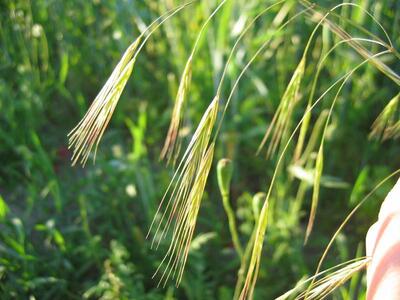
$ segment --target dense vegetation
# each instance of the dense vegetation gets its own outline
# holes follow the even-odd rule
[[[310,37],[321,16],[341,1],[317,1],[313,7],[306,1],[283,1],[261,15],[242,37],[233,53],[221,90],[220,120],[223,106],[240,73],[256,52],[265,44],[236,87],[216,141],[214,157],[203,196],[187,264],[179,287],[169,280],[164,288],[153,275],[169,247],[168,239],[162,240],[159,250],[150,249],[151,239],[146,236],[158,206],[181,158],[206,109],[215,95],[231,49],[247,25],[261,12],[276,1],[228,0],[215,14],[201,36],[191,64],[192,78],[187,92],[179,134],[182,139],[182,149],[175,165],[159,159],[165,140],[181,76],[202,26],[221,1],[198,1],[178,12],[151,35],[138,56],[133,71],[100,144],[94,166],[90,158],[85,168],[71,166],[67,135],[83,116],[126,49],[156,17],[184,2],[176,0],[148,1],[93,0],[89,1],[3,0],[0,4],[0,299],[233,299],[240,262],[239,255],[250,240],[279,158],[291,133],[306,114],[315,74],[321,59],[337,44],[324,61],[314,92],[314,101],[341,77],[354,70],[341,90],[337,84],[310,112],[309,127],[305,134],[303,147],[297,153],[299,136],[297,131],[279,168],[269,199],[268,223],[254,299],[272,299],[289,290],[301,279],[314,274],[320,257],[332,236],[349,212],[378,184],[400,167],[399,86],[400,54],[400,3],[395,0],[373,1],[364,0],[354,1],[358,6],[344,5],[336,9],[310,41]],[[375,221],[380,203],[399,175],[395,175],[377,188],[337,237],[322,267],[326,269],[364,254],[364,238],[369,225]],[[271,138],[256,156],[258,148],[277,111],[286,113],[282,137],[275,150],[268,151]],[[336,299],[361,299],[365,292],[365,279],[361,271],[333,294]],[[233,167],[232,180],[223,201],[218,184],[217,163],[221,158],[230,158]],[[311,205],[317,187],[319,201],[312,232],[304,246]],[[309,40],[310,46],[298,86],[290,84]],[[339,27],[354,37],[374,40],[362,44],[367,55],[350,41],[344,42]],[[316,182],[320,144],[323,144],[323,168],[320,180]],[[370,56],[386,50],[387,44],[389,51],[375,60]],[[288,101],[287,112],[279,106]]]

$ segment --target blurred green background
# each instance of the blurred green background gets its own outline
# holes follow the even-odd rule
[[[218,159],[225,157],[233,159],[234,169],[231,196],[242,244],[248,240],[253,227],[252,201],[254,195],[267,189],[276,161],[255,153],[304,50],[305,45],[315,24],[308,15],[297,18],[275,36],[242,79],[229,107],[218,143],[183,281],[179,289],[172,284],[160,289],[152,276],[163,256],[167,241],[160,251],[152,251],[145,237],[155,211],[173,173],[173,168],[158,160],[166,133],[180,76],[202,23],[216,6],[217,1],[199,1],[178,14],[154,33],[139,56],[134,70],[100,146],[95,165],[89,163],[84,169],[70,166],[67,134],[81,118],[129,44],[160,14],[182,2],[175,0],[68,0],[1,0],[0,8],[0,299],[232,299],[239,262],[230,237],[227,219],[218,190],[215,165]],[[369,137],[371,125],[385,106],[400,91],[397,85],[370,64],[356,72],[339,96],[326,141],[324,175],[333,176],[340,189],[322,185],[320,202],[313,232],[307,245],[303,246],[312,192],[310,185],[306,185],[303,198],[297,192],[300,182],[286,167],[279,175],[272,196],[273,218],[268,229],[255,299],[271,299],[285,292],[304,276],[311,275],[324,248],[335,230],[350,210],[381,180],[400,166],[400,146],[397,140],[380,141]],[[229,0],[209,26],[193,62],[193,81],[185,110],[184,130],[187,140],[214,94],[226,57],[245,24],[272,1],[248,0]],[[336,241],[324,267],[328,267],[363,254],[365,232],[376,218],[380,203],[393,184],[394,179],[383,185],[359,211]],[[280,22],[293,16],[303,7],[294,1],[287,1],[261,18],[240,43],[229,68],[224,90],[225,97],[241,69]],[[400,46],[400,2],[395,0],[369,1],[353,1],[369,10],[383,25],[396,48]],[[351,48],[343,46],[337,49],[328,59],[317,87],[317,95],[363,59]],[[314,41],[301,90],[301,102],[306,102],[321,48],[334,43],[338,38],[324,29]],[[384,39],[383,31],[358,8],[344,7],[336,12],[344,19],[335,19],[341,24],[348,19]],[[333,294],[333,299],[363,299],[366,286],[361,273]],[[400,70],[399,58],[384,56],[383,61],[394,70]],[[312,121],[331,104],[331,95],[313,113]],[[321,1],[319,5],[329,9],[342,1]],[[300,108],[292,117],[297,123],[303,113]],[[361,36],[362,32],[349,25],[348,31]]]

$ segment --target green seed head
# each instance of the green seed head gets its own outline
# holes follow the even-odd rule
[[[224,195],[229,195],[230,185],[231,180],[233,171],[233,165],[231,160],[229,159],[224,158],[219,161],[217,167],[218,183],[221,194],[221,195],[226,196]]]

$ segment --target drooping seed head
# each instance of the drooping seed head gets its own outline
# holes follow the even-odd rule
[[[296,68],[281,100],[277,110],[274,116],[268,129],[265,134],[261,143],[257,151],[258,154],[266,143],[269,138],[270,140],[269,146],[267,152],[267,158],[274,154],[278,147],[285,142],[284,140],[287,136],[290,129],[290,123],[292,119],[292,115],[296,104],[299,98],[299,92],[305,69],[305,57],[303,57]]]
[[[179,153],[178,153],[180,148],[179,135],[180,126],[182,121],[183,114],[183,110],[187,94],[190,86],[192,73],[192,62],[193,56],[190,56],[186,64],[179,86],[173,109],[173,111],[167,135],[163,148],[160,155],[160,159],[167,159],[168,162],[175,160]]]
[[[111,118],[115,108],[134,67],[136,51],[140,43],[140,37],[135,42],[130,45],[117,65],[109,78],[93,102],[83,118],[73,130],[68,134],[69,138],[69,148],[73,148],[72,165],[75,165],[79,160],[84,166],[94,146],[95,155],[102,136]]]
[[[155,230],[152,245],[158,247],[161,242],[167,235],[169,231],[172,236],[169,248],[154,276],[162,271],[160,282],[165,284],[171,276],[176,278],[177,286],[181,279],[186,262],[192,238],[202,197],[212,162],[214,150],[214,144],[210,142],[212,131],[216,120],[219,103],[219,98],[215,97],[205,112],[180,162],[168,188],[161,202],[156,215],[151,225],[149,233],[154,226]],[[162,213],[160,219],[158,213]]]

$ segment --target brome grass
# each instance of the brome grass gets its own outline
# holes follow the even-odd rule
[[[277,162],[260,210],[257,203],[254,213],[256,222],[248,244],[243,252],[237,232],[234,213],[229,202],[229,192],[230,176],[222,174],[223,166],[219,165],[218,172],[219,185],[234,245],[241,261],[234,297],[240,299],[252,299],[259,272],[262,251],[269,219],[269,208],[271,195],[278,175],[293,139],[299,133],[292,160],[294,164],[289,172],[305,164],[307,168],[315,164],[312,176],[306,179],[312,180],[313,190],[310,213],[305,235],[305,243],[311,234],[317,212],[324,162],[324,146],[328,126],[339,94],[355,72],[368,63],[372,64],[395,83],[400,85],[400,77],[378,57],[388,54],[398,55],[388,35],[381,25],[372,15],[365,11],[380,27],[388,39],[388,43],[380,40],[353,37],[340,26],[328,18],[339,8],[346,6],[361,7],[350,3],[343,3],[322,14],[315,5],[305,1],[301,1],[305,7],[286,20],[277,17],[274,21],[275,28],[244,66],[232,86],[215,132],[214,128],[222,96],[222,88],[226,74],[234,53],[243,37],[262,15],[277,5],[286,4],[283,0],[270,5],[254,17],[241,32],[229,54],[214,97],[202,117],[180,161],[150,226],[149,233],[154,234],[151,246],[157,248],[165,238],[171,238],[167,251],[154,275],[159,278],[159,284],[165,285],[171,277],[175,279],[177,286],[181,282],[188,256],[204,191],[213,161],[215,147],[225,114],[240,80],[257,57],[267,48],[273,37],[300,15],[311,13],[311,19],[318,22],[311,34],[298,64],[281,98],[279,105],[261,142],[257,152],[269,141],[266,158],[271,158],[279,149]],[[138,54],[151,34],[165,21],[189,4],[189,2],[165,14],[150,25],[127,50],[82,120],[70,133],[70,148],[74,148],[72,160],[74,165],[79,160],[84,166],[93,148],[95,158],[98,145],[115,109],[124,88],[132,72]],[[182,74],[174,104],[171,120],[165,142],[160,157],[174,162],[178,158],[180,146],[179,132],[183,117],[185,104],[191,83],[193,68],[193,60],[201,37],[207,25],[227,0],[223,0],[205,21],[199,32]],[[299,102],[302,84],[306,71],[306,62],[312,42],[320,26],[324,26],[341,39],[327,52],[322,52],[312,84],[309,97],[301,119],[292,131],[292,123],[295,118],[295,108]],[[364,60],[338,79],[326,89],[318,99],[314,101],[318,79],[326,59],[339,45],[348,45],[358,53]],[[317,299],[324,297],[366,265],[368,258],[349,262],[344,268],[335,271],[326,277],[317,280],[324,255],[317,269],[317,274],[306,282],[311,281],[308,289],[300,294],[298,298]],[[400,131],[400,122],[398,117],[400,95],[390,101],[374,123],[371,136],[381,136],[385,139],[398,136]],[[322,109],[304,150],[313,110],[337,84],[339,87],[328,111]],[[363,46],[362,42],[382,46],[385,50],[373,54]],[[311,154],[317,144],[319,136],[321,140],[314,164]],[[299,197],[304,196],[304,185],[299,187]],[[282,11],[285,16],[289,6],[283,5]]]
[[[160,279],[160,284],[163,280],[165,284],[170,276],[176,277],[177,286],[181,279],[189,250],[205,185],[207,180],[213,157],[214,147],[214,143],[210,143],[211,135],[217,117],[219,98],[214,98],[204,114],[182,158],[167,190],[162,200],[155,216],[149,230],[149,235],[153,227],[156,227],[152,243],[158,247],[162,239],[166,237],[172,223],[174,223],[171,242],[166,254],[155,274],[159,273],[164,264],[166,265]],[[159,220],[158,213],[163,211]]]

